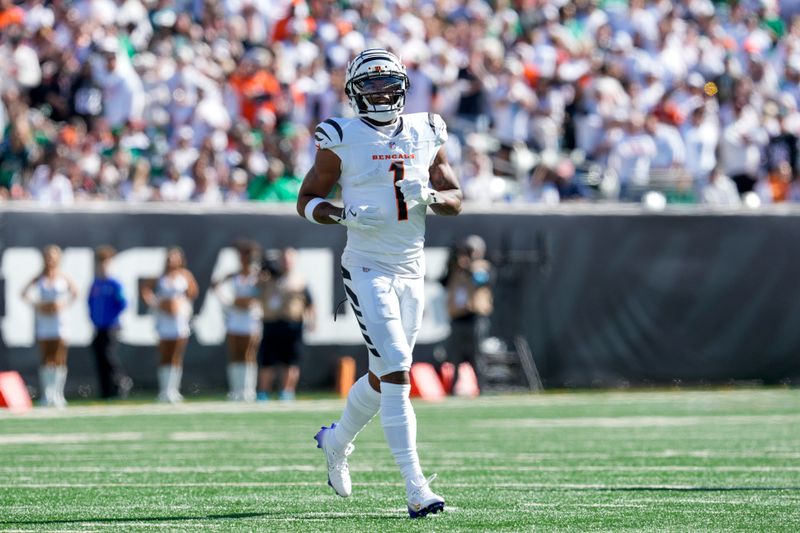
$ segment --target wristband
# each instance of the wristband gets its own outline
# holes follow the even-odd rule
[[[322,224],[316,220],[313,215],[314,209],[320,204],[327,201],[322,198],[317,197],[308,201],[305,207],[304,212],[305,218],[311,222],[317,224]]]

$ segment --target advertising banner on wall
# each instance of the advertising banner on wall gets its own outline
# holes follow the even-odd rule
[[[441,279],[452,244],[470,234],[483,236],[496,271],[492,334],[510,341],[516,334],[526,337],[545,387],[726,383],[736,380],[785,381],[800,378],[800,329],[794,325],[800,304],[794,288],[800,266],[800,215],[792,212],[748,215],[708,212],[647,213],[637,209],[580,209],[532,212],[522,209],[506,209],[501,213],[470,210],[458,217],[428,216],[426,310],[414,358],[430,362],[450,332]],[[225,387],[224,309],[209,283],[236,269],[238,263],[231,243],[240,238],[253,239],[266,249],[290,246],[298,249],[298,267],[307,278],[317,312],[316,328],[305,333],[307,348],[302,361],[302,388],[329,387],[338,358],[346,354],[357,358],[360,373],[366,370],[366,352],[350,306],[336,306],[345,297],[339,276],[339,257],[347,240],[344,228],[311,225],[287,207],[223,209],[153,206],[135,208],[103,204],[76,209],[48,209],[18,205],[0,212],[0,370],[19,370],[28,383],[34,383],[39,359],[34,337],[33,309],[20,298],[23,287],[42,270],[39,248],[52,243],[64,248],[62,268],[76,283],[80,296],[68,312],[69,391],[90,395],[97,385],[89,345],[93,336],[85,301],[93,273],[93,247],[109,243],[120,251],[111,265],[130,303],[122,318],[120,358],[139,388],[154,388],[157,361],[154,319],[138,294],[141,281],[157,277],[163,270],[167,247],[181,245],[199,285],[184,373],[187,393],[220,390]]]

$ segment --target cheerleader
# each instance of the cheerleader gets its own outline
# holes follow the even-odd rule
[[[164,274],[154,284],[145,284],[142,288],[142,298],[149,307],[154,310],[156,317],[156,327],[159,338],[159,356],[158,381],[159,387],[158,402],[178,403],[183,400],[180,390],[183,358],[190,333],[190,321],[193,310],[192,303],[198,295],[198,287],[195,278],[186,267],[185,255],[181,247],[172,247],[168,249]]]
[[[26,285],[22,293],[22,299],[35,307],[35,335],[40,348],[42,363],[39,370],[40,384],[42,390],[41,405],[62,408],[66,406],[64,391],[67,376],[66,309],[76,298],[77,292],[73,281],[59,270],[62,253],[61,249],[55,245],[48,245],[41,250],[44,263],[43,271]]]
[[[219,295],[225,306],[225,318],[229,359],[227,370],[229,389],[228,398],[233,401],[255,402],[257,373],[256,350],[261,328],[258,283],[260,274],[254,264],[258,251],[257,244],[246,242],[238,242],[236,246],[239,256],[240,270],[212,283],[212,288],[216,290],[223,284],[230,283],[233,295],[231,302],[224,301],[224,295]]]

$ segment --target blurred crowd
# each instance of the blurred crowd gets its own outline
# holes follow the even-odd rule
[[[709,0],[340,0],[0,0],[0,197],[64,204],[85,200],[226,202],[293,201],[315,154],[309,130],[326,117],[353,115],[342,89],[346,62],[365,47],[385,47],[399,54],[408,67],[412,87],[405,112],[434,111],[443,115],[452,133],[448,148],[469,200],[486,203],[636,200],[656,190],[669,202],[749,205],[800,200],[800,0],[748,0],[713,3]]]

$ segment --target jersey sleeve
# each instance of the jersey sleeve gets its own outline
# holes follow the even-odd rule
[[[433,113],[428,113],[428,124],[430,128],[435,136],[437,148],[445,144],[448,138],[447,128],[443,119],[439,114]]]
[[[344,136],[342,127],[334,118],[330,118],[320,123],[315,128],[314,134],[315,144],[318,150],[324,149],[328,149],[332,150],[343,144],[343,136]]]

